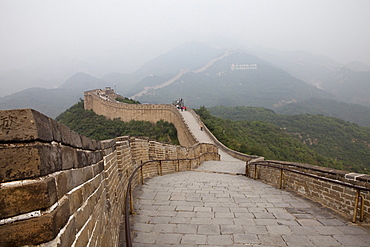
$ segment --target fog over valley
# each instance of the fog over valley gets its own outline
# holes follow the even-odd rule
[[[194,41],[225,48],[242,49],[253,51],[265,48],[284,51],[304,51],[317,55],[326,56],[341,65],[345,65],[354,62],[363,67],[370,64],[370,33],[368,29],[370,2],[365,0],[348,1],[326,0],[322,1],[264,0],[240,0],[222,1],[218,0],[156,1],[141,0],[137,1],[120,1],[116,0],[100,1],[93,0],[69,1],[21,0],[17,1],[0,1],[0,86],[0,97],[31,87],[57,88],[76,72],[84,72],[99,78],[112,72],[125,73],[132,73],[145,63],[171,50],[179,45]]]

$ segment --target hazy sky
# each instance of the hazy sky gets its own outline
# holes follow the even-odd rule
[[[0,75],[12,69],[27,70],[45,79],[55,78],[54,87],[71,71],[80,69],[97,76],[112,72],[131,72],[148,60],[171,49],[176,46],[191,41],[212,42],[217,36],[233,40],[249,47],[258,46],[286,50],[303,50],[316,54],[325,55],[341,63],[346,63],[357,60],[370,65],[370,0],[154,0],[36,0],[0,0]]]

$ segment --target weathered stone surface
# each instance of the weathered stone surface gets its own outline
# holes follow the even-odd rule
[[[53,140],[53,135],[51,126],[49,120],[49,118],[37,111],[30,109],[19,109],[15,110],[0,110],[0,141],[3,142],[34,141],[34,140],[51,141]]]
[[[4,225],[0,225],[0,246],[6,247],[21,246],[28,244],[38,244],[52,240],[58,233],[53,229],[53,217],[50,215],[47,216],[39,217],[23,221],[19,221],[14,223]]]
[[[74,148],[67,146],[62,146],[60,152],[61,150],[61,156],[62,168],[63,170],[67,170],[77,166],[78,161],[77,156],[77,150]]]
[[[51,213],[38,217],[3,225],[0,225],[0,246],[8,247],[40,244],[51,240],[56,237],[61,228],[66,224],[70,215],[69,208],[69,204],[67,199],[59,203],[61,204]]]
[[[57,183],[57,191],[58,199],[60,199],[67,193],[71,190],[73,189],[72,175],[72,171],[64,171],[58,174],[57,174],[55,178]]]
[[[77,152],[77,162],[76,167],[73,168],[80,168],[84,167],[88,165],[88,158],[85,151],[79,150]]]
[[[35,142],[28,145],[8,145],[0,147],[0,182],[4,182],[37,177],[52,173],[61,169],[61,161],[59,153],[60,146],[56,145],[46,145],[42,143]]]
[[[5,187],[0,189],[0,219],[1,219],[41,209],[44,209],[49,207],[56,202],[57,198],[55,179],[51,177],[44,180],[37,180],[30,183],[20,184],[16,186],[9,187]]]
[[[71,130],[66,126],[62,124],[59,124],[60,131],[61,135],[62,143],[66,145],[69,145],[73,147],[82,148],[82,143],[81,136],[77,133]]]

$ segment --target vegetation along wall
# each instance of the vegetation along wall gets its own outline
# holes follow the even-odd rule
[[[123,218],[124,194],[128,179],[136,165],[152,159],[172,159],[197,157],[204,153],[211,153],[202,156],[202,160],[182,161],[175,164],[168,162],[162,164],[161,174],[184,170],[189,166],[194,167],[204,160],[218,160],[217,148],[211,144],[196,144],[190,147],[183,147],[165,144],[143,138],[127,137],[121,137],[111,140],[101,141],[91,140],[72,131],[65,126],[31,109],[20,109],[0,111],[0,246],[21,246],[25,245],[48,246],[117,246],[119,239],[119,227]],[[144,168],[142,173],[144,178],[159,175],[158,166],[153,165]],[[134,180],[134,187],[139,181],[139,175]]]

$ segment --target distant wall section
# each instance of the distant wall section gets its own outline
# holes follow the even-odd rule
[[[123,121],[126,122],[133,120],[142,121],[149,121],[155,123],[158,121],[163,120],[174,124],[177,130],[177,134],[181,145],[189,147],[197,143],[196,139],[193,135],[175,106],[167,104],[128,104],[116,101],[115,99],[118,95],[113,92],[109,87],[104,90],[92,90],[84,93],[84,108],[88,110],[92,110],[97,114],[105,116],[110,119],[119,118]]]

